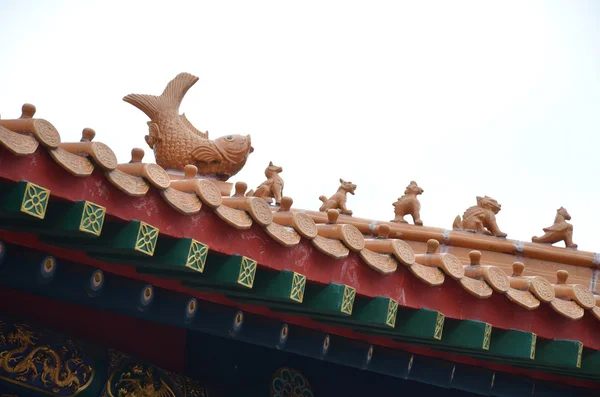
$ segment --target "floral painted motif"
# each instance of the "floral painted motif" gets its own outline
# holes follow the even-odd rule
[[[44,219],[49,200],[50,194],[49,190],[35,184],[28,182],[26,186],[21,208],[22,212],[37,218]]]
[[[104,207],[94,204],[90,202],[86,201],[84,205],[84,208],[80,225],[79,230],[85,232],[98,236],[101,234],[102,229],[106,211]]]
[[[314,397],[313,393],[309,384],[302,374],[295,370],[290,368],[283,367],[277,370],[273,376],[271,386],[270,397]]]

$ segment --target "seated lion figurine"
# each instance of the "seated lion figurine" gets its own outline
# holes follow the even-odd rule
[[[501,205],[494,199],[487,196],[483,197],[477,196],[477,205],[467,209],[464,214],[462,220],[460,216],[456,217],[453,224],[453,228],[456,229],[491,235],[498,237],[507,237],[506,233],[501,232],[497,224],[495,215],[501,210]]]
[[[392,204],[394,206],[395,218],[390,222],[407,223],[407,222],[404,218],[405,215],[411,215],[415,225],[423,226],[423,222],[420,217],[420,210],[421,206],[417,196],[422,194],[425,191],[420,187],[419,187],[415,181],[411,181],[409,185],[407,186],[403,196],[399,198],[396,202]]]

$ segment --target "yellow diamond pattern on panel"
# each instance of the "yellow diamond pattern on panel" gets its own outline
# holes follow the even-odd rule
[[[292,290],[290,295],[290,299],[291,299],[302,304],[306,282],[306,276],[294,272],[292,284]]]
[[[88,201],[85,201],[81,220],[79,228],[81,232],[89,233],[98,236],[101,234],[102,229],[106,211],[105,207],[98,205]]]
[[[151,257],[154,253],[159,233],[159,229],[143,222],[140,222],[140,226],[139,228],[135,246],[135,250]]]
[[[248,288],[252,288],[254,281],[257,268],[257,262],[253,260],[246,257],[242,257],[241,265],[239,274],[238,279],[238,284],[239,284]]]
[[[24,213],[40,219],[44,219],[49,201],[50,194],[50,190],[29,182],[27,182],[20,211]]]
[[[356,290],[352,287],[345,285],[344,288],[343,297],[341,305],[341,312],[350,315],[352,314],[353,306],[356,294]]]
[[[197,272],[202,273],[204,269],[206,261],[208,250],[208,246],[195,240],[192,240],[189,251],[187,260],[185,266]]]
[[[492,327],[491,325],[486,323],[484,333],[483,346],[481,347],[485,350],[489,350],[491,339]]]
[[[397,316],[398,308],[398,302],[392,299],[389,299],[388,309],[386,321],[386,325],[390,326],[390,327],[394,328]]]
[[[438,312],[436,322],[434,333],[434,339],[438,340],[442,340],[443,329],[445,318],[443,314]]]

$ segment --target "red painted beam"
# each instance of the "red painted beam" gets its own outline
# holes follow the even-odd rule
[[[383,276],[364,266],[354,252],[347,259],[336,261],[317,251],[304,239],[297,247],[287,248],[276,243],[254,224],[250,230],[237,230],[219,219],[210,209],[204,208],[198,215],[184,216],[171,209],[154,188],[143,198],[129,197],[111,185],[98,169],[88,178],[78,178],[70,175],[56,164],[45,151],[38,150],[33,156],[17,157],[0,148],[0,178],[16,181],[25,179],[51,189],[53,196],[73,201],[88,200],[104,206],[113,217],[125,220],[137,219],[158,227],[162,233],[176,237],[186,236],[207,243],[212,250],[228,254],[241,254],[257,260],[259,264],[278,270],[286,269],[302,273],[310,280],[325,284],[331,282],[348,284],[356,288],[359,294],[370,297],[387,296],[397,300],[402,305],[414,308],[424,307],[440,311],[450,318],[481,320],[503,329],[517,329],[533,332],[542,338],[579,340],[587,347],[600,350],[600,333],[594,331],[599,323],[588,314],[580,321],[569,320],[555,313],[546,305],[532,311],[528,311],[511,302],[504,296],[495,294],[489,299],[482,300],[475,298],[462,289],[456,282],[448,277],[445,283],[438,287],[428,287],[403,268],[388,276]],[[173,289],[179,287],[179,282],[160,280],[154,284]],[[101,264],[84,256],[83,263],[91,263],[102,268]],[[143,278],[131,269],[126,269],[130,277]],[[20,244],[29,245],[29,239],[17,238]],[[7,241],[17,235],[1,233]],[[52,249],[42,248],[52,253]]]

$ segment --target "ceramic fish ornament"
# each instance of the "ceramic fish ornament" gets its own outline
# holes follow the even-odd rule
[[[215,178],[224,181],[239,172],[245,164],[249,155],[253,150],[250,136],[232,135],[221,137],[215,140],[209,140],[207,132],[201,132],[190,123],[184,114],[179,114],[179,107],[187,91],[198,81],[199,78],[188,73],[181,73],[170,82],[160,96],[133,94],[125,96],[123,100],[133,105],[144,112],[152,120],[148,122],[149,132],[145,139],[150,148],[154,151],[156,163],[165,169],[184,170],[186,165],[195,165],[198,169],[198,174]]]

